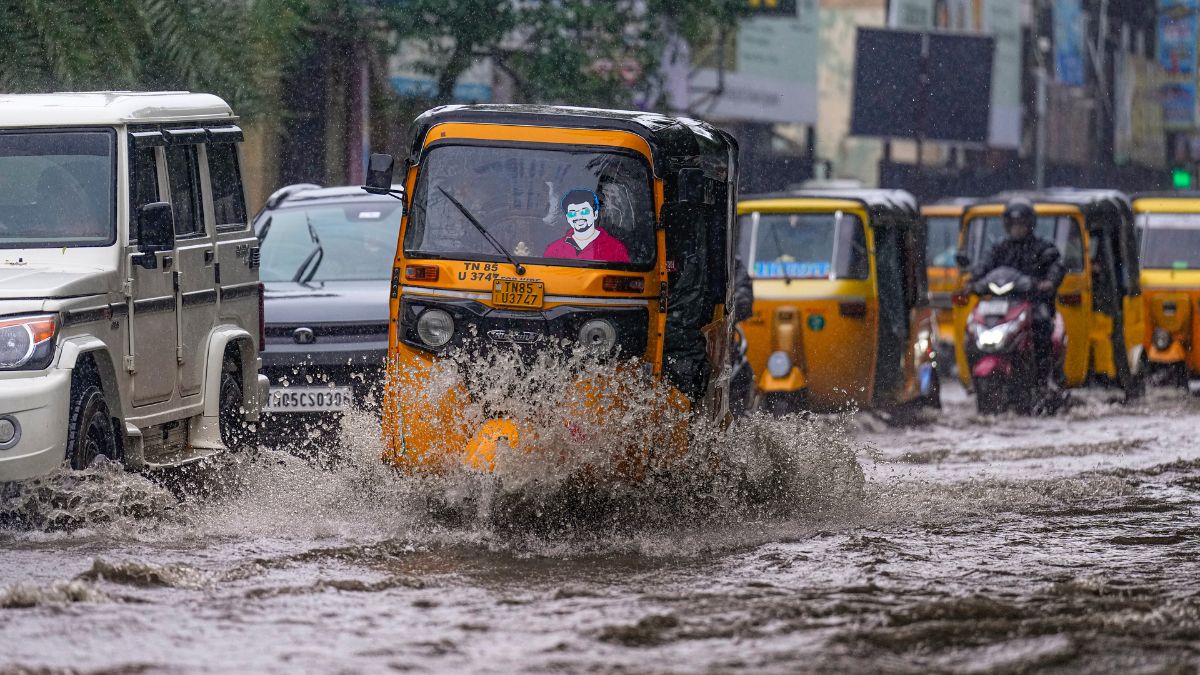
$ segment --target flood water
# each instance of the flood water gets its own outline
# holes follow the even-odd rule
[[[769,434],[790,434],[789,486],[758,502],[743,484],[700,496],[675,488],[524,502],[522,517],[505,518],[485,483],[465,479],[422,481],[400,477],[377,463],[378,441],[362,420],[346,426],[350,460],[327,470],[275,451],[224,469],[199,487],[164,486],[102,467],[8,490],[0,504],[0,671],[240,672],[512,672],[1194,672],[1200,665],[1200,445],[1196,441],[1200,400],[1166,389],[1131,407],[1113,403],[1105,391],[1088,391],[1073,409],[1054,419],[977,418],[967,395],[952,388],[943,416],[897,426],[871,416],[772,423],[738,437],[726,461],[746,474]]]

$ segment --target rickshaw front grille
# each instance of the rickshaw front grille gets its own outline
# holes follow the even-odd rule
[[[649,316],[646,307],[611,307],[561,306],[541,311],[496,309],[472,300],[438,298],[434,299],[402,297],[398,331],[401,341],[412,347],[439,354],[467,348],[484,356],[492,349],[515,349],[533,359],[539,354],[575,342],[583,325],[592,319],[606,319],[616,328],[617,346],[614,352],[622,358],[640,357],[645,353],[648,339]],[[455,328],[453,337],[444,347],[434,349],[425,344],[417,334],[415,321],[423,311],[435,308],[448,312],[454,319]]]

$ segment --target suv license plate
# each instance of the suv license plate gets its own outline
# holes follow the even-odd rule
[[[507,307],[540,309],[544,303],[544,283],[540,281],[531,281],[508,279],[498,279],[494,281],[493,304],[497,306]]]
[[[979,301],[979,311],[985,315],[1004,315],[1008,313],[1009,303],[1007,300],[997,299],[988,299]]]
[[[344,411],[349,409],[353,401],[352,387],[271,387],[263,411],[276,413]]]

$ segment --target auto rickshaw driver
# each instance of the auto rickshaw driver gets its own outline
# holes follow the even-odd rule
[[[1008,238],[994,246],[972,274],[974,279],[983,280],[989,272],[999,267],[1010,267],[1036,280],[1037,294],[1034,303],[1035,308],[1032,325],[1038,377],[1039,382],[1054,386],[1053,370],[1052,337],[1054,326],[1056,294],[1067,272],[1061,261],[1061,254],[1055,244],[1034,234],[1036,215],[1032,202],[1019,196],[1008,202],[1002,216]]]

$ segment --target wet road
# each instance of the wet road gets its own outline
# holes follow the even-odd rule
[[[321,471],[288,456],[273,454],[227,472],[239,478],[183,500],[145,479],[99,469],[5,495],[2,508],[11,525],[0,531],[0,669],[143,672],[300,671],[765,672],[1194,672],[1200,665],[1200,443],[1200,400],[1172,391],[1154,391],[1146,403],[1124,408],[1091,391],[1079,406],[1057,419],[976,418],[962,391],[949,391],[944,418],[900,428],[861,414],[844,430],[826,420],[791,425],[798,479],[771,508],[750,507],[744,498],[682,499],[670,491],[610,502],[608,516],[593,524],[578,512],[555,528],[504,525],[477,498],[454,518],[430,515],[431,495],[476,490],[470,483],[417,484],[397,478],[370,459],[378,448],[369,431],[347,432],[357,459],[333,471]],[[862,468],[865,484],[849,463],[851,454]],[[741,452],[756,452],[744,436]],[[47,522],[73,527],[47,531]]]

